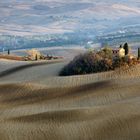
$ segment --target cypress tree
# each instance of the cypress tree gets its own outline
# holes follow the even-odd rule
[[[123,47],[125,51],[125,55],[128,55],[129,53],[129,48],[128,43],[125,43]]]
[[[36,54],[35,59],[37,62],[38,58],[38,55]]]
[[[138,48],[138,59],[140,59],[140,48]]]
[[[121,43],[120,48],[123,48],[122,44]]]
[[[8,48],[8,55],[10,55],[10,50]]]

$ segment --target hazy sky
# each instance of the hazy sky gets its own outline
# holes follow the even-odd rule
[[[62,33],[79,31],[83,30],[88,31],[93,30],[97,34],[101,34],[107,31],[120,30],[125,27],[140,26],[140,0],[0,0],[0,34],[23,35],[36,35]]]

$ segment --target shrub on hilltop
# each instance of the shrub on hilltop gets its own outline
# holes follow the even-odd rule
[[[86,52],[85,54],[81,54],[77,56],[67,65],[61,70],[60,75],[61,76],[77,75],[82,74],[88,74],[92,73],[103,72],[113,70],[117,68],[126,67],[128,67],[134,65],[138,63],[137,59],[134,58],[132,59],[127,55],[123,57],[115,56],[113,56],[112,51],[110,48],[105,48],[100,51],[96,52]]]
[[[60,73],[60,75],[72,75],[83,74],[94,73],[98,72],[107,71],[111,69],[112,69],[112,60],[108,58],[103,58],[102,55],[92,52],[87,52],[89,53],[82,54],[78,56],[75,57],[69,64],[64,67]]]

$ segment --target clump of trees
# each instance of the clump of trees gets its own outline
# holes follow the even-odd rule
[[[107,71],[114,70],[117,68],[124,67],[128,67],[138,63],[137,58],[133,58],[133,59],[128,56],[130,55],[126,55],[124,57],[115,56],[115,57],[113,56],[112,49],[107,47],[97,52],[92,51],[84,54],[80,54],[80,55],[75,57],[72,61],[61,70],[60,75],[61,76],[77,75],[82,74],[88,74],[92,73],[103,72]],[[127,51],[126,51],[126,54],[129,52]],[[127,46],[126,49],[127,50]]]
[[[74,58],[68,65],[64,67],[60,73],[60,75],[73,75],[82,74],[93,73],[97,72],[106,71],[110,69],[111,69],[112,63],[110,60],[111,59],[103,59],[101,55],[91,52],[87,52],[89,53],[82,54]]]
[[[123,57],[114,57],[113,60],[113,69],[124,67],[129,67],[137,64],[140,62],[136,59],[138,58],[133,57],[135,58],[131,58],[130,56],[126,55]]]

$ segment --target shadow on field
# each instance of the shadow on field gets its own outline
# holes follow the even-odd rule
[[[97,91],[101,89],[105,89],[107,87],[111,86],[111,81],[100,81],[102,82],[98,82],[84,85],[76,86],[77,87],[72,87],[64,88],[66,87],[58,88],[46,88],[48,87],[42,88],[37,88],[36,86],[32,85],[26,85],[14,84],[10,84],[0,85],[0,94],[1,98],[0,100],[3,104],[16,105],[20,105],[31,104],[45,101],[49,100],[66,98],[69,99],[78,96],[83,96],[88,95],[84,93],[87,92],[94,94]]]
[[[44,62],[39,62],[28,64],[27,64],[20,66],[15,67],[4,71],[0,73],[0,78],[2,78],[11,74],[15,73],[19,71],[21,71],[28,68],[38,66],[44,65],[58,63],[63,61],[61,60],[57,61],[52,61],[48,62],[50,61]]]

